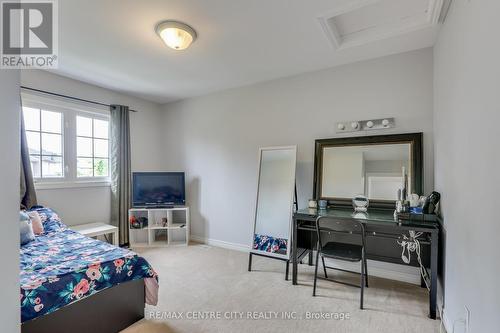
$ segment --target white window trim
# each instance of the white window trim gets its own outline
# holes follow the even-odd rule
[[[22,106],[57,111],[63,113],[63,160],[64,178],[54,177],[38,178],[34,179],[35,189],[43,190],[48,189],[73,188],[108,187],[111,185],[111,174],[107,177],[77,177],[77,173],[76,166],[77,162],[76,141],[76,115],[91,117],[98,119],[110,120],[110,113],[108,109],[84,103],[80,103],[70,102],[56,98],[49,98],[40,94],[21,92]]]
[[[21,95],[23,103],[23,106],[29,106],[24,103],[32,103],[40,105],[44,105],[46,107],[55,107],[65,109],[70,109],[76,111],[82,111],[85,113],[91,113],[104,115],[109,117],[110,113],[106,107],[83,102],[69,101],[66,99],[60,98],[56,96],[48,97],[42,93],[29,92],[22,91]]]
[[[111,187],[111,180],[90,180],[88,181],[65,181],[59,182],[49,181],[35,182],[35,189],[38,190],[63,189],[66,188],[81,188],[104,187]]]

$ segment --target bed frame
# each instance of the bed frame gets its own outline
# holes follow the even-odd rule
[[[108,288],[81,300],[63,307],[52,313],[22,323],[21,328],[21,333],[116,333],[126,328],[144,317],[145,301],[145,292],[144,279],[130,281]]]

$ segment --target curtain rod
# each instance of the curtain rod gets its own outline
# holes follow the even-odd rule
[[[77,101],[89,103],[102,106],[111,107],[111,105],[99,102],[84,99],[66,95],[51,92],[43,90],[33,88],[24,86],[19,87],[23,89],[37,92],[51,95],[68,99],[76,100]],[[134,112],[138,112],[137,110],[129,109],[129,111]]]

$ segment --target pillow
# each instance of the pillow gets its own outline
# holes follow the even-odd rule
[[[20,221],[29,221],[30,219],[30,218],[27,212],[25,211],[20,211]]]
[[[32,226],[31,221],[28,215],[24,212],[20,212],[20,239],[21,245],[24,245],[36,239],[35,238],[35,237]]]
[[[60,219],[58,215],[55,211],[50,208],[45,207],[41,206],[35,206],[30,209],[30,212],[35,211],[38,213],[41,219],[42,225],[45,233],[56,232],[67,229],[67,227]]]
[[[32,223],[32,227],[35,234],[35,235],[39,235],[43,233],[44,231],[41,218],[37,211],[31,211],[27,213]]]

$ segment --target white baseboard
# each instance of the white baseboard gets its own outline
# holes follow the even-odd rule
[[[443,308],[440,313],[442,324],[443,325],[446,332],[449,333],[453,333],[453,328],[449,318]]]
[[[196,242],[213,246],[242,252],[249,252],[250,250],[250,246],[241,244],[228,242],[219,240],[211,239],[203,237],[192,235],[191,234],[190,239]]]
[[[415,267],[368,260],[368,269],[369,275],[389,279],[415,284],[420,285],[420,276],[419,269]],[[191,236],[191,240],[201,243],[222,248],[243,252],[250,252],[250,246],[246,245],[218,240],[192,235]],[[336,261],[327,263],[328,266],[359,272],[360,268],[359,263],[355,263]]]

